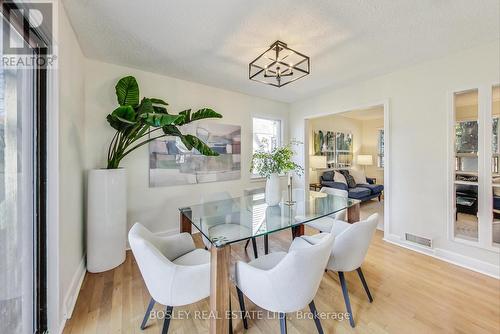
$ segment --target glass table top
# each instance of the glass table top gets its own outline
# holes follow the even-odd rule
[[[265,202],[263,193],[203,203],[180,209],[190,221],[214,246],[218,247],[274,232],[306,223],[322,217],[334,214],[358,203],[358,200],[316,192],[310,192],[308,196],[302,192],[297,196],[295,196],[293,205],[288,205],[283,202],[276,206],[268,206]]]

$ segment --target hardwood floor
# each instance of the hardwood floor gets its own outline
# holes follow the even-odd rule
[[[331,313],[346,312],[337,274],[329,272],[324,276],[315,300],[317,310],[330,318],[321,322],[326,333],[500,333],[500,281],[382,241],[382,233],[377,231],[363,267],[364,273],[375,301],[370,305],[356,272],[346,273],[356,327],[352,330],[347,319],[341,321],[331,319]],[[64,333],[160,333],[162,321],[151,319],[143,332],[139,328],[150,298],[132,254],[128,251],[125,263],[113,270],[98,274],[87,273],[71,319],[67,321]],[[192,319],[195,313],[208,312],[210,302],[206,299],[198,303],[174,309],[174,317],[185,317],[184,310],[192,315],[189,319],[172,319],[169,334],[208,333],[209,320]],[[249,320],[248,333],[279,333],[279,319],[274,319]],[[299,319],[294,315],[288,315],[288,333],[317,333],[312,319]],[[270,251],[286,250],[291,242],[290,230],[273,234],[270,238]],[[232,246],[232,258],[247,261],[253,257],[251,246],[246,253],[242,243]],[[244,333],[241,320],[233,320],[234,333]],[[239,310],[236,292],[233,287],[232,300],[233,310]],[[259,309],[246,298],[247,310]],[[259,254],[263,254],[263,239],[258,238]],[[164,306],[156,304],[154,310],[164,310]],[[201,240],[196,236],[197,245],[201,248]],[[306,233],[313,232],[306,229]]]

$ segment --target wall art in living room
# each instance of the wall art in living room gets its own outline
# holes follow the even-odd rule
[[[171,136],[154,140],[149,143],[149,187],[159,187],[224,181],[240,179],[241,175],[241,126],[206,122],[194,123],[182,127],[183,132],[194,135],[201,139],[213,150],[217,152],[219,156],[204,156],[195,149],[189,151],[179,137]]]

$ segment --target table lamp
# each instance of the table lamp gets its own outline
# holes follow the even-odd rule
[[[309,166],[313,171],[317,171],[318,169],[326,169],[327,167],[327,158],[326,156],[322,156],[312,155],[311,154],[309,163],[310,162]],[[318,178],[317,176],[317,172],[316,173],[316,183]]]
[[[372,155],[358,155],[357,158],[357,164],[363,166],[363,168],[366,175],[366,169],[365,171],[366,166],[370,166],[373,165],[373,160]]]

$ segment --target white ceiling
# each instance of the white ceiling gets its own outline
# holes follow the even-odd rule
[[[290,102],[309,96],[327,87],[336,87],[392,71],[396,69],[498,39],[500,32],[500,0],[318,0],[314,1],[294,0],[212,0],[208,1],[186,0],[165,1],[151,0],[63,0],[66,9],[85,55],[90,58],[141,69],[261,97]],[[278,38],[293,48],[311,57],[311,74],[285,87],[277,88],[248,80],[248,64]]]

